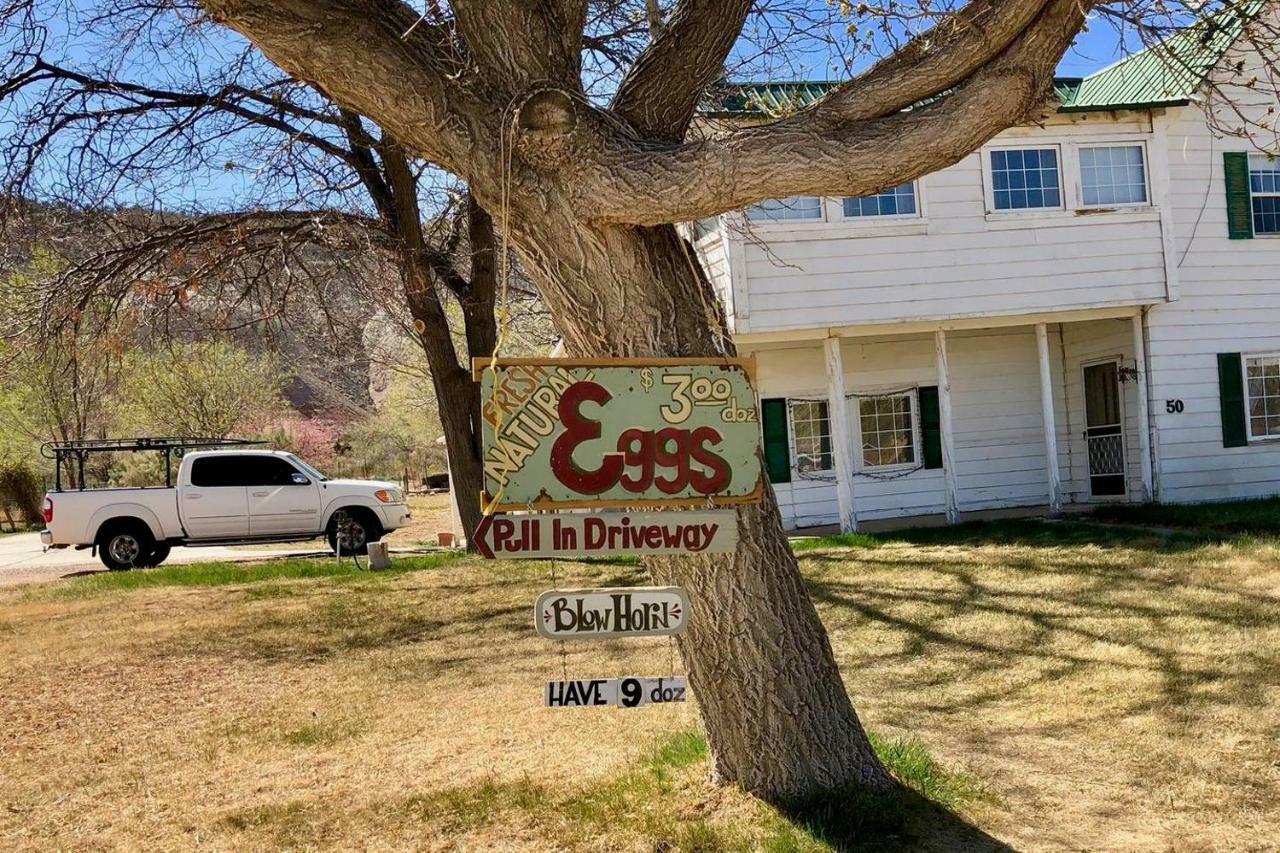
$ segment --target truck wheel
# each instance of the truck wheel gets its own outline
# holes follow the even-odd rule
[[[151,568],[159,566],[170,555],[171,547],[168,543],[161,542],[155,544],[146,556],[136,564],[140,567]]]
[[[326,537],[330,547],[337,555],[366,554],[368,543],[380,539],[382,535],[381,526],[368,510],[361,508],[339,509],[331,519],[326,532]]]
[[[156,544],[149,531],[143,524],[121,524],[112,526],[100,534],[97,544],[100,559],[109,571],[125,571],[144,564],[142,560],[149,554]]]

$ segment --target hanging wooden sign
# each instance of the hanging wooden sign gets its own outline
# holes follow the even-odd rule
[[[759,501],[765,480],[759,456],[760,427],[752,378],[755,363],[749,359],[627,359],[605,360],[537,359],[474,359],[473,372],[481,386],[485,512],[551,508],[660,507],[703,507]]]
[[[736,510],[678,512],[514,515],[483,516],[473,538],[477,549],[484,558],[576,558],[585,556],[634,555],[640,556],[697,553],[728,553],[735,550],[738,539]]]
[[[672,636],[685,632],[690,607],[685,592],[677,587],[633,587],[627,588],[575,590],[551,590],[540,595],[535,606],[535,627],[542,637],[561,640],[609,637]]]
[[[625,708],[635,708],[643,705],[686,701],[686,679],[682,677],[668,677],[646,678],[630,677],[617,679],[597,679],[547,682],[545,698],[547,707],[580,707],[613,706]]]

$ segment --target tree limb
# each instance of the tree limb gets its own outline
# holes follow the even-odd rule
[[[452,4],[459,30],[472,58],[482,66],[485,76],[503,87],[510,96],[522,93],[535,82],[550,83],[576,91],[581,89],[581,48],[587,8],[586,0],[562,0],[544,3],[500,2],[493,0],[455,0]]]
[[[589,169],[585,182],[593,191],[580,196],[580,214],[600,223],[648,225],[695,220],[770,198],[797,195],[867,195],[945,167],[974,151],[992,136],[1024,118],[1046,99],[1057,61],[1085,20],[1081,0],[1049,0],[1042,12],[1004,52],[945,96],[929,105],[853,123],[831,123],[815,112],[805,112],[770,124],[742,129],[723,137],[657,149],[605,135],[600,122],[579,122],[574,126],[603,136],[583,145],[601,150],[592,158],[570,156],[577,170]]]
[[[862,74],[837,88],[807,111],[831,121],[849,122],[889,115],[949,89],[969,77],[1005,50],[1048,6],[1047,0],[972,0],[967,5]]]
[[[422,22],[419,15],[399,0],[201,0],[212,18],[244,34],[280,67],[296,77],[319,84],[324,91],[354,111],[372,118],[419,153],[458,174],[466,174],[480,128],[464,119],[474,116],[493,120],[493,111],[488,102],[471,90],[471,81],[446,25]]]
[[[694,112],[698,100],[706,88],[722,71],[724,61],[740,33],[754,0],[681,0],[668,21],[655,31],[655,37],[639,57],[619,88],[611,109],[630,123],[641,135],[674,141],[682,139]]]

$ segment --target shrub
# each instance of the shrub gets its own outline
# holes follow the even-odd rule
[[[42,524],[41,501],[43,489],[41,479],[26,462],[0,462],[0,510],[11,525],[15,527],[15,515],[24,525],[35,526]]]

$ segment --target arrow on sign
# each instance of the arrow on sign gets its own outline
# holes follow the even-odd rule
[[[495,559],[495,557],[490,544],[486,538],[490,531],[493,523],[493,516],[485,515],[481,519],[475,531],[473,539],[477,551],[486,559]]]

